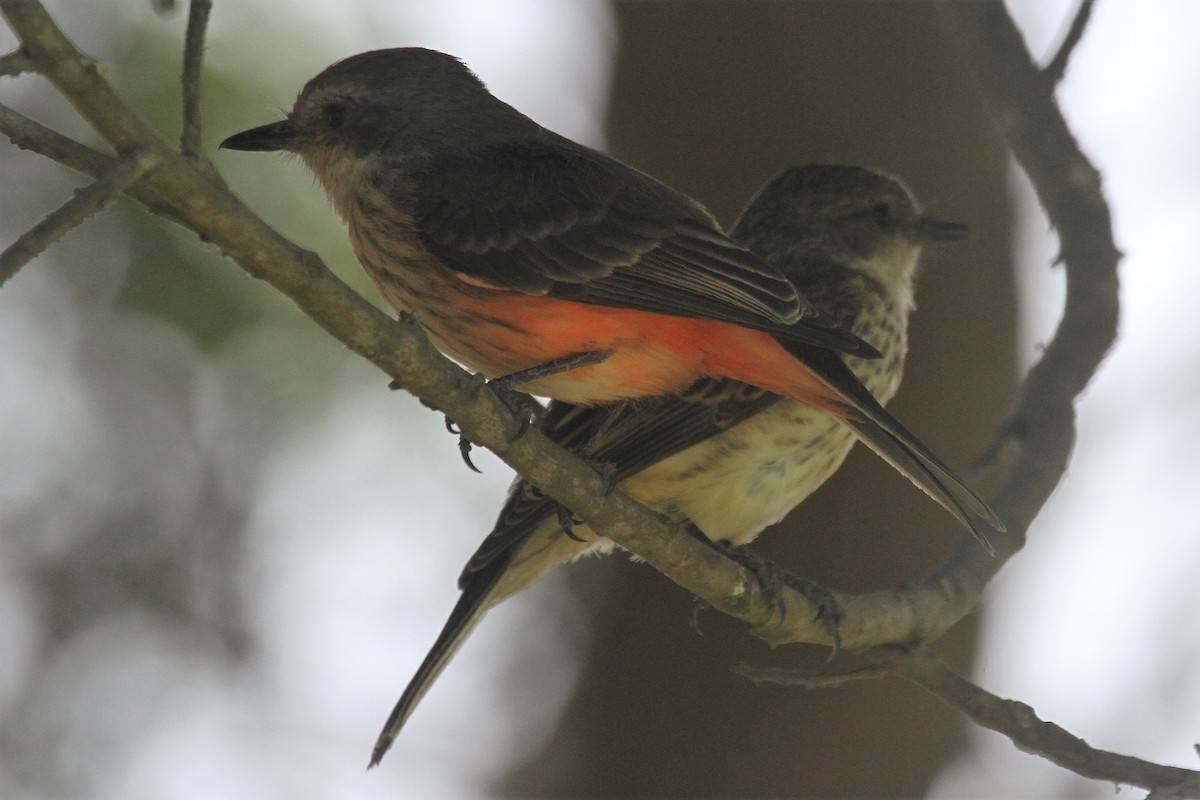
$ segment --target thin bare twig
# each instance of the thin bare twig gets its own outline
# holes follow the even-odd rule
[[[116,160],[51,129],[21,114],[10,107],[0,104],[0,131],[18,148],[31,150],[77,171],[97,178],[108,172],[115,165]]]
[[[212,6],[212,0],[190,0],[185,38],[182,75],[183,118],[180,151],[187,157],[196,157],[201,154],[202,114],[202,71],[206,30]]]
[[[827,668],[801,669],[739,665],[733,672],[757,683],[763,682],[814,689],[838,687],[851,682],[894,675],[919,686],[961,712],[977,724],[1006,736],[1020,749],[1048,760],[1083,777],[1170,791],[1162,797],[1196,797],[1195,788],[1200,780],[1200,772],[1158,764],[1122,754],[1095,748],[1056,724],[1042,720],[1029,705],[993,695],[954,672],[940,657],[926,647],[908,648],[885,646],[863,653],[867,662],[856,668],[837,671]]]
[[[39,223],[22,235],[0,255],[0,286],[4,285],[19,269],[90,216],[99,211],[131,184],[139,179],[157,163],[157,158],[140,154],[130,159],[121,162],[105,176],[84,188],[77,190],[73,197]]]
[[[4,105],[0,104],[0,134],[4,134],[18,147],[36,152],[74,170],[98,180],[108,174],[117,165],[117,160],[50,129]],[[138,180],[125,188],[129,195],[143,204],[152,212],[165,217],[190,230],[194,230],[169,208],[161,196],[154,192],[145,180]]]
[[[0,76],[14,76],[33,71],[35,68],[32,60],[22,48],[17,49],[0,57]]]
[[[1079,6],[1063,39],[1052,58],[1041,71],[1042,77],[1051,85],[1055,85],[1062,80],[1072,55],[1082,38],[1091,16],[1095,0],[1081,0]]]
[[[42,6],[34,0],[1,0],[0,9],[21,42],[21,49],[27,53],[35,70],[48,78],[63,95],[114,148],[118,153],[147,152],[162,148],[162,141],[153,130],[115,91],[103,77],[96,62],[79,51],[62,33]]]
[[[1140,786],[1144,788],[1177,787],[1200,777],[1196,771],[1152,763],[1137,758],[1092,747],[1056,724],[1042,720],[1028,704],[999,697],[980,688],[956,673],[929,649],[921,647],[906,651],[889,647],[884,663],[888,672],[923,688],[965,714],[977,724],[1005,735],[1019,748],[1038,755],[1083,777]]]
[[[887,677],[887,671],[878,665],[870,664],[854,669],[838,671],[823,669],[808,670],[782,667],[760,667],[741,663],[732,669],[734,673],[756,684],[769,683],[786,686],[798,686],[811,689],[836,688],[852,682]]]
[[[1006,736],[1020,749],[1048,760],[1083,777],[1159,790],[1163,798],[1195,798],[1200,784],[1200,772],[1158,764],[1130,756],[1092,747],[1057,724],[1042,720],[1029,705],[992,694],[959,675],[935,653],[926,647],[906,648],[886,645],[865,653],[866,663],[857,668],[839,671],[820,668],[811,670],[740,665],[733,672],[757,683],[763,682],[814,689],[837,687],[850,682],[892,675],[913,683],[955,708],[977,724]]]

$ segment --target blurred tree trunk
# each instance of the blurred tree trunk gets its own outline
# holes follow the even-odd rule
[[[1006,157],[928,4],[921,2],[686,2],[617,2],[620,39],[609,125],[610,152],[702,201],[726,226],[760,184],[785,166],[812,161],[852,163],[883,169],[904,179],[932,213],[971,224],[971,240],[926,255],[905,383],[892,406],[897,415],[951,464],[964,469],[1007,408],[1014,388],[1014,295],[1010,266]],[[768,650],[733,622],[708,614],[700,638],[687,625],[690,597],[649,569],[621,561],[602,609],[578,694],[543,751],[510,776],[502,790],[514,796],[671,797],[918,796],[965,741],[965,721],[913,688],[889,680],[820,692],[751,685],[728,672],[734,663],[813,663],[827,654],[814,648]],[[760,550],[798,574],[846,591],[892,588],[917,577],[939,562],[957,529],[952,520],[865,449],[858,447],[839,474],[809,502],[761,540]],[[958,666],[969,669],[976,632],[968,620],[938,645]]]

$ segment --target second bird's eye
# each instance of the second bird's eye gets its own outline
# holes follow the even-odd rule
[[[332,129],[340,128],[345,122],[349,115],[349,108],[348,104],[338,101],[326,103],[322,110],[323,119],[328,127]]]
[[[872,208],[872,214],[876,221],[882,226],[888,226],[893,220],[893,211],[890,205],[886,203],[879,203]]]

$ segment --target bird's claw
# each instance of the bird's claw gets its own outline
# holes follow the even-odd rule
[[[508,443],[512,444],[522,438],[529,430],[533,423],[543,415],[545,408],[531,396],[513,389],[499,379],[487,382],[488,386],[512,413],[518,417],[519,423],[518,428],[515,433],[508,438]]]
[[[612,463],[608,462],[604,462],[587,459],[588,462],[596,472],[605,482],[605,487],[602,491],[602,496],[606,497],[612,494],[616,489],[619,483],[620,477],[617,467]]]
[[[482,471],[471,461],[470,454],[472,448],[472,444],[465,436],[460,433],[459,436],[458,448],[462,459],[468,468],[477,473],[482,475]]]
[[[840,626],[842,619],[842,611],[833,592],[810,581],[805,580],[788,573],[773,561],[760,558],[743,547],[729,547],[724,550],[731,559],[753,572],[760,584],[764,597],[770,606],[779,612],[781,622],[785,619],[786,611],[782,590],[785,586],[797,591],[818,609],[813,621],[820,622],[832,641],[832,645],[829,660],[836,658],[841,648]]]
[[[842,609],[833,592],[812,582],[782,571],[784,584],[796,591],[810,601],[818,610],[813,620],[820,623],[830,637],[832,644],[828,660],[832,661],[839,655],[841,648],[840,630],[843,617]]]
[[[573,518],[569,510],[560,504],[556,504],[555,508],[558,521],[563,533],[572,540],[579,543],[586,543],[587,540],[576,534],[574,530],[574,525],[583,521]]]
[[[731,546],[726,548],[726,553],[731,559],[750,570],[754,574],[760,585],[763,596],[771,608],[779,613],[780,622],[786,618],[786,608],[781,591],[785,583],[785,571],[773,561],[760,558],[744,547]]]
[[[619,477],[616,467],[610,463],[594,461],[584,456],[578,456],[586,463],[590,465],[605,482],[605,487],[602,491],[602,496],[607,496],[613,492],[619,482]],[[575,533],[574,526],[582,523],[583,520],[573,517],[571,513],[565,506],[556,503],[555,509],[559,524],[565,535],[574,541],[585,544],[587,540]]]

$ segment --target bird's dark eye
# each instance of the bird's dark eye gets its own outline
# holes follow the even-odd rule
[[[348,104],[343,101],[330,101],[323,106],[322,111],[322,117],[327,127],[331,129],[338,129],[345,123],[349,115],[350,109]]]
[[[871,210],[872,216],[881,227],[886,227],[893,223],[894,219],[894,213],[892,207],[886,203],[877,203]]]

